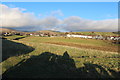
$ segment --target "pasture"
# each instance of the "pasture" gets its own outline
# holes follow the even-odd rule
[[[91,35],[97,35],[110,36],[119,36],[120,33],[118,32],[70,32],[68,33],[78,34]]]
[[[12,40],[22,38],[26,37],[27,36],[22,36],[15,35],[11,36],[6,36],[5,38],[9,39],[7,40]]]
[[[120,58],[119,60],[120,55],[118,53],[118,46],[120,46],[120,45],[112,43],[113,42],[102,40],[84,39],[78,38],[74,38],[54,37],[38,37],[30,36],[17,40],[3,40],[4,44],[3,48],[4,52],[3,54],[6,54],[6,56],[8,55],[0,64],[1,66],[2,64],[2,71],[3,77],[18,78],[22,77],[25,78],[39,78],[44,77],[42,78],[59,77],[72,77],[91,78],[118,78],[120,70],[119,69],[119,63],[118,65]],[[8,45],[4,43],[9,43],[9,45]],[[17,47],[17,51],[16,49]]]

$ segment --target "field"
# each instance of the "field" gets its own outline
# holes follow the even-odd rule
[[[3,38],[7,38],[9,40],[17,39],[26,37],[27,36],[22,36],[15,35],[11,36],[7,36]]]
[[[110,36],[119,36],[120,33],[118,32],[71,32],[69,33],[78,34],[91,35],[97,35]]]
[[[0,63],[2,66],[2,71],[3,77],[18,78],[38,78],[61,77],[71,77],[90,78],[117,78],[120,76],[119,74],[120,72],[119,67],[119,63],[118,65],[120,58],[119,60],[120,55],[118,53],[118,46],[120,46],[120,45],[112,43],[113,42],[102,40],[84,39],[78,38],[74,38],[54,37],[37,37],[31,36],[27,37],[17,40],[13,40],[13,38],[17,38],[17,36],[12,36],[10,37],[5,37],[9,39],[10,40],[3,40],[3,45],[2,43],[3,51],[3,59],[1,63]]]

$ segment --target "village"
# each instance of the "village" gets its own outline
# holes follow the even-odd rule
[[[46,33],[40,32],[2,32],[0,35],[3,36],[11,36],[15,35],[26,36],[33,36],[46,37],[62,37],[69,38],[74,37],[88,39],[92,39],[103,40],[107,40],[111,41],[109,40],[118,41],[119,43],[120,39],[120,36],[109,36],[95,35],[87,35],[81,34],[77,35],[79,34],[64,33],[59,34],[55,33],[49,33],[51,32]]]
[[[106,40],[113,40],[117,41],[120,40],[120,36],[108,36],[96,35],[77,35],[71,34],[67,34],[67,37],[77,37],[89,39],[93,39]]]

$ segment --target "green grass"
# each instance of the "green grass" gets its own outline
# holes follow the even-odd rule
[[[13,56],[2,62],[0,63],[4,66],[2,66],[3,70],[2,68],[2,73],[3,73],[7,70],[11,68],[13,66],[14,66],[22,60],[24,59],[28,60],[29,59],[34,55],[34,56],[38,56],[42,53],[44,52],[48,52],[53,53],[57,55],[61,55],[62,56],[65,51],[67,51],[69,55],[75,62],[76,69],[77,68],[81,68],[85,66],[85,63],[96,64],[101,66],[105,68],[109,74],[110,74],[110,73],[109,69],[116,70],[114,71],[119,71],[118,68],[118,63],[120,59],[115,57],[117,57],[120,56],[117,52],[111,52],[96,50],[89,49],[79,48],[74,47],[66,46],[51,44],[43,43],[46,42],[63,42],[67,43],[70,42],[68,43],[82,44],[98,46],[118,46],[108,42],[106,42],[99,40],[87,40],[75,38],[67,39],[58,37],[58,38],[41,37],[28,37],[24,38],[18,41],[16,39],[15,42],[21,43],[26,45],[29,46],[33,47],[35,50],[29,53],[20,55],[21,56]],[[39,57],[36,58],[38,58],[37,62],[39,62]],[[35,67],[34,65],[33,69]],[[31,62],[30,64],[32,64]],[[89,43],[90,42],[92,43]],[[26,64],[27,66],[27,63]]]
[[[36,42],[41,42],[39,43],[46,42],[62,42],[69,43],[82,44],[87,45],[100,46],[119,46],[116,44],[114,44],[109,41],[100,40],[88,39],[75,38],[71,38],[57,37],[28,37],[21,40],[25,41]]]
[[[79,34],[80,33],[86,35],[97,35],[110,36],[117,36],[120,35],[116,33],[116,34],[112,32],[93,32],[95,33],[89,32],[69,32],[72,33],[78,33]]]
[[[15,35],[11,36],[8,36],[4,37],[10,40],[12,40],[18,38],[25,37],[27,36],[22,36]]]
[[[115,44],[110,41],[102,40],[87,39],[77,38],[71,38],[57,37],[28,37],[21,40],[22,41],[26,42],[24,41],[28,42],[26,41],[31,42],[48,43],[55,44],[64,45],[62,44],[69,46],[75,47],[82,48],[86,47],[92,49],[94,48],[98,50],[109,51],[118,51],[118,46],[120,46],[119,44]]]

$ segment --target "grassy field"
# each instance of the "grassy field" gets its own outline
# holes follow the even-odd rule
[[[28,37],[21,40],[24,41],[28,41],[32,42],[47,43],[52,44],[63,45],[75,47],[82,48],[95,49],[100,50],[113,52],[117,52],[118,50],[118,46],[120,46],[120,45],[116,44],[114,44],[110,41],[102,40],[86,39],[78,38],[71,38],[57,37]]]
[[[47,78],[52,77],[83,77],[87,78],[91,77],[100,78],[114,78],[119,77],[119,65],[118,63],[120,59],[119,58],[120,55],[119,55],[117,51],[119,45],[115,44],[114,44],[111,42],[106,41],[98,40],[87,39],[73,38],[55,37],[28,37],[18,40],[11,40],[13,41],[6,40],[6,43],[9,42],[9,45],[4,44],[4,52],[3,54],[12,54],[12,50],[11,50],[13,47],[13,53],[17,53],[15,55],[11,55],[1,62],[0,65],[2,65],[2,70],[3,76],[7,76],[12,78],[15,77],[20,78],[18,77],[29,78],[36,78],[43,77]],[[9,46],[8,52],[6,52],[6,46]],[[17,50],[14,50],[16,45],[20,47],[17,48]],[[11,52],[9,53],[9,48]]]
[[[119,36],[120,33],[107,32],[93,32],[95,33],[89,32],[71,32],[69,33],[74,33],[87,35],[97,35],[110,36]]]
[[[12,40],[18,38],[22,38],[27,36],[22,36],[14,35],[12,36],[6,36],[5,38],[9,39],[7,40]]]

